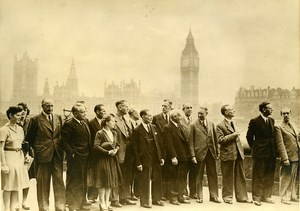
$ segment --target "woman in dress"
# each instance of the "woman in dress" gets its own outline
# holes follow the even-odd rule
[[[28,124],[29,124],[29,120],[28,116],[30,113],[30,111],[26,103],[20,102],[22,103],[18,103],[18,106],[22,108],[23,109],[21,119],[19,123],[17,123],[18,125],[22,127],[24,132],[24,136],[26,136]],[[22,144],[22,150],[24,154],[25,155],[29,154],[29,156],[33,157],[33,151],[31,147],[30,148],[29,143],[24,140]],[[29,210],[30,208],[27,204],[27,199],[29,191],[29,187],[24,189],[23,188],[23,193],[22,208],[25,210]],[[29,179],[35,178],[34,173],[34,165],[31,165],[28,170]]]
[[[96,158],[95,179],[95,185],[99,190],[99,206],[101,211],[113,210],[109,203],[109,199],[111,190],[111,188],[119,186],[121,182],[122,178],[120,169],[116,154],[119,148],[119,145],[116,139],[116,132],[112,130],[115,126],[115,120],[113,115],[104,116],[101,122],[102,129],[96,133],[94,145],[94,149]]]
[[[9,120],[10,121],[0,128],[0,134],[1,168],[1,179],[3,194],[4,211],[15,210],[18,204],[18,197],[22,195],[22,190],[29,187],[29,179],[26,167],[25,167],[24,163],[28,158],[24,159],[24,155],[21,148],[22,143],[24,139],[24,133],[22,127],[16,124],[19,123],[22,115],[22,107],[10,106],[6,113]]]

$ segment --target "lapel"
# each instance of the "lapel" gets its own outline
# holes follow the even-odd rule
[[[292,135],[296,137],[297,136],[295,130],[294,131],[294,126],[290,123],[292,125],[293,129],[292,128],[288,126],[289,125],[284,122],[281,123],[281,124],[284,129],[288,132],[292,134]]]
[[[75,131],[76,129],[79,133],[84,134],[88,136],[89,136],[89,130],[87,130],[85,125],[83,125],[73,118],[72,120],[74,125]]]
[[[179,127],[181,126],[178,124],[178,127],[175,126],[173,122],[170,121],[171,126],[172,124],[173,130],[175,133],[176,134],[183,140],[185,140],[185,139],[182,134]]]
[[[226,127],[231,133],[234,133],[234,130],[228,121],[224,119],[225,120],[223,120]],[[233,122],[234,126],[235,126],[235,125]]]
[[[57,115],[53,114],[53,131],[57,130],[56,129],[60,124],[59,119]]]
[[[140,124],[137,129],[141,135],[142,135],[147,142],[148,142],[147,136],[147,132],[143,125],[141,124]]]
[[[100,130],[101,128],[101,127],[96,117],[94,118],[92,123],[95,129],[98,130],[96,129]]]
[[[123,123],[123,121],[120,116],[116,115],[115,120],[116,118],[116,125],[120,130],[122,134],[126,137],[127,137],[125,126]]]
[[[166,125],[167,123],[166,119],[164,117],[163,113],[160,114],[160,119],[161,125]]]
[[[152,124],[150,124],[151,132],[152,137],[153,136],[155,143],[157,142],[157,136],[156,135],[157,133]]]
[[[263,129],[264,133],[267,134],[268,134],[268,131],[272,128],[268,128],[268,127],[265,121],[261,116],[262,115],[259,115],[258,120],[258,122]],[[269,118],[269,124],[271,120]]]
[[[206,130],[202,124],[201,124],[199,119],[196,121],[196,125],[203,133],[208,134],[208,130],[207,132]]]
[[[40,117],[41,123],[49,129],[49,130],[53,131],[53,129],[50,123],[46,117],[42,112],[40,115]]]

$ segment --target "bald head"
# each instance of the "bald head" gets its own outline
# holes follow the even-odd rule
[[[43,99],[41,103],[43,111],[47,114],[49,115],[49,114],[53,113],[53,100],[49,98],[44,98],[46,99]]]

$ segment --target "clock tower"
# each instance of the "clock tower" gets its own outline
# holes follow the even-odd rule
[[[197,106],[199,102],[199,56],[194,44],[194,39],[190,29],[188,36],[186,40],[186,44],[181,56],[181,99],[182,103],[191,103],[195,106]]]

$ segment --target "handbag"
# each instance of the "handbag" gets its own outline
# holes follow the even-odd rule
[[[112,143],[108,142],[104,142],[100,145],[103,149],[108,150],[113,150],[114,148]]]

